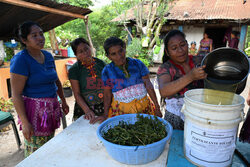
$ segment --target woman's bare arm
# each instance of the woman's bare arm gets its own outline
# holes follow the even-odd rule
[[[60,98],[62,102],[62,108],[65,114],[68,114],[69,110],[69,107],[65,99],[62,87],[62,85],[59,79],[56,81],[56,84],[58,88],[57,93]]]
[[[153,86],[150,80],[149,75],[143,77],[142,78],[144,82],[144,84],[149,95],[155,105],[156,109],[156,113],[155,114],[160,117],[162,117],[162,115],[160,111],[160,107],[158,103],[155,91]]]
[[[105,89],[104,87],[104,114],[101,116],[99,116],[89,123],[95,124],[93,123],[95,123],[99,121],[100,122],[102,122],[108,118],[109,109],[111,105],[112,101],[112,91],[110,87],[106,87]]]
[[[75,98],[78,105],[81,107],[85,114],[85,118],[89,120],[91,120],[95,118],[95,114],[94,113],[88,106],[82,96],[80,91],[80,87],[79,82],[78,80],[74,80],[70,79],[70,81],[74,95]]]
[[[11,73],[10,76],[10,80],[12,91],[12,98],[14,105],[16,111],[20,119],[21,119],[22,125],[23,130],[22,131],[25,138],[29,141],[30,141],[30,137],[34,134],[34,130],[27,117],[24,102],[22,96],[23,90],[25,86],[27,79],[27,77],[25,76],[13,73]]]
[[[201,67],[193,68],[190,72],[178,79],[174,81],[171,81],[171,76],[167,74],[163,75],[159,77],[159,89],[161,97],[166,97],[171,96],[177,93],[182,89],[195,80],[205,79],[207,76],[207,75],[203,69],[206,67],[205,66]]]

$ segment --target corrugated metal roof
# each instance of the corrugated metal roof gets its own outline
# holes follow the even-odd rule
[[[168,15],[167,19],[174,20],[206,20],[219,19],[240,20],[250,19],[250,2],[248,1],[244,4],[243,5],[243,0],[176,0],[178,1],[174,1],[174,3],[172,7],[169,11],[169,15]]]
[[[169,4],[169,10],[166,14],[168,20],[178,20],[182,21],[189,20],[214,20],[218,19],[231,20],[249,20],[250,18],[250,2],[249,0],[244,4],[243,5],[243,0],[176,0]],[[135,16],[134,13],[135,7],[130,9],[126,12],[126,18],[125,20],[135,20]],[[125,15],[123,14],[112,20],[113,21],[119,21],[124,20],[124,19]],[[149,5],[147,4],[145,5],[144,6],[144,16],[148,16],[147,15],[149,9]]]
[[[1,2],[0,3],[0,35],[0,39],[6,40],[14,37],[14,32],[18,25],[19,24],[25,21],[30,20],[39,23],[44,31],[47,31],[52,29],[67,22],[75,19],[75,18],[46,12],[27,8],[13,5]],[[73,6],[66,4],[62,4],[49,0],[25,0],[25,1],[41,5],[52,8],[70,12],[77,14],[84,15],[88,14],[92,12],[90,9]]]

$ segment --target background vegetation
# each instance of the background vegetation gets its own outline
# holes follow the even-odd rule
[[[124,27],[120,25],[116,22],[112,22],[112,19],[116,18],[118,15],[134,6],[139,0],[115,0],[117,1],[112,1],[112,3],[99,9],[93,9],[93,12],[89,14],[89,29],[92,41],[94,46],[96,50],[97,56],[108,63],[110,61],[106,57],[104,52],[103,45],[104,41],[109,37],[114,36],[118,37],[127,42],[127,32]],[[67,40],[71,41],[78,37],[82,37],[88,39],[85,26],[84,21],[80,19],[77,19],[66,23],[56,28],[55,27],[56,36],[60,38],[63,42]],[[135,39],[128,47],[127,53],[129,57],[136,57],[143,61],[147,66],[152,64],[152,56],[148,55],[146,50],[142,49],[139,39]],[[72,5],[79,6],[83,7],[83,2],[80,0],[56,0],[57,2],[68,3]],[[45,47],[50,48],[49,34],[45,32],[46,43]],[[91,0],[89,0],[84,2],[85,7],[91,8],[93,4]],[[60,49],[64,46],[60,45]]]
[[[93,9],[93,0],[52,0],[61,3],[67,3],[71,5],[87,8],[89,8],[93,10],[93,12],[89,14],[89,29],[93,44],[96,50],[96,55],[104,61],[109,62],[104,53],[103,44],[108,37],[115,36],[120,38],[127,42],[128,34],[124,26],[120,25],[123,23],[112,22],[112,20],[125,11],[129,9],[137,4],[143,0],[112,0],[111,4],[98,9]],[[83,37],[86,39],[88,39],[84,22],[82,19],[76,19],[66,23],[56,28],[55,27],[56,36],[60,38],[62,42],[59,46],[59,48],[65,48],[69,47],[69,43],[73,40],[78,37]],[[141,46],[141,42],[146,36],[142,36],[139,38],[134,37],[130,45],[127,46],[127,56],[132,57],[136,57],[143,61],[147,66],[152,65],[152,53],[149,53],[147,49],[146,49]],[[250,25],[248,28],[247,38],[246,36],[245,52],[250,56]],[[6,52],[7,56],[6,60],[10,60],[13,55],[13,48],[6,48]],[[45,33],[46,41],[45,48],[51,48],[49,37],[49,33],[47,32]],[[156,46],[160,46],[159,38],[155,38]],[[67,40],[69,41],[68,45],[64,46],[63,45]],[[131,33],[135,32],[136,29],[135,26]]]

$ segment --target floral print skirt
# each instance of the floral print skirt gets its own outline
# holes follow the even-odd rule
[[[33,136],[32,135],[31,140],[30,142],[25,139],[24,140],[24,154],[25,158],[27,157],[38,149],[47,142],[54,137],[54,132],[52,135],[48,136]]]
[[[155,106],[154,105],[148,96],[146,96],[141,99],[137,100],[138,99],[135,99],[132,101],[128,103],[120,102],[116,100],[114,98],[112,99],[111,108],[110,106],[108,117],[112,117],[125,114],[138,113],[142,113],[147,114],[154,115]]]

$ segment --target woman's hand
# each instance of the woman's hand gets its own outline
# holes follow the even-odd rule
[[[92,124],[96,124],[94,123],[99,122],[101,123],[107,119],[109,117],[105,115],[101,115],[103,116],[99,116],[89,122]]]
[[[192,81],[197,80],[204,79],[208,76],[207,75],[204,70],[204,68],[207,66],[203,65],[202,67],[197,67],[192,69],[188,74]]]
[[[62,108],[65,115],[67,115],[69,112],[69,107],[66,101],[62,101]]]
[[[94,118],[95,120],[95,115],[93,111],[89,109],[89,110],[86,111],[84,117],[86,119],[91,121],[89,122],[93,121]]]
[[[34,134],[34,130],[31,124],[29,123],[25,124],[22,124],[22,131],[25,138],[27,140],[30,142],[31,140],[31,138]]]
[[[155,107],[155,115],[159,117],[162,117],[162,114],[160,110],[160,106],[159,105]]]

